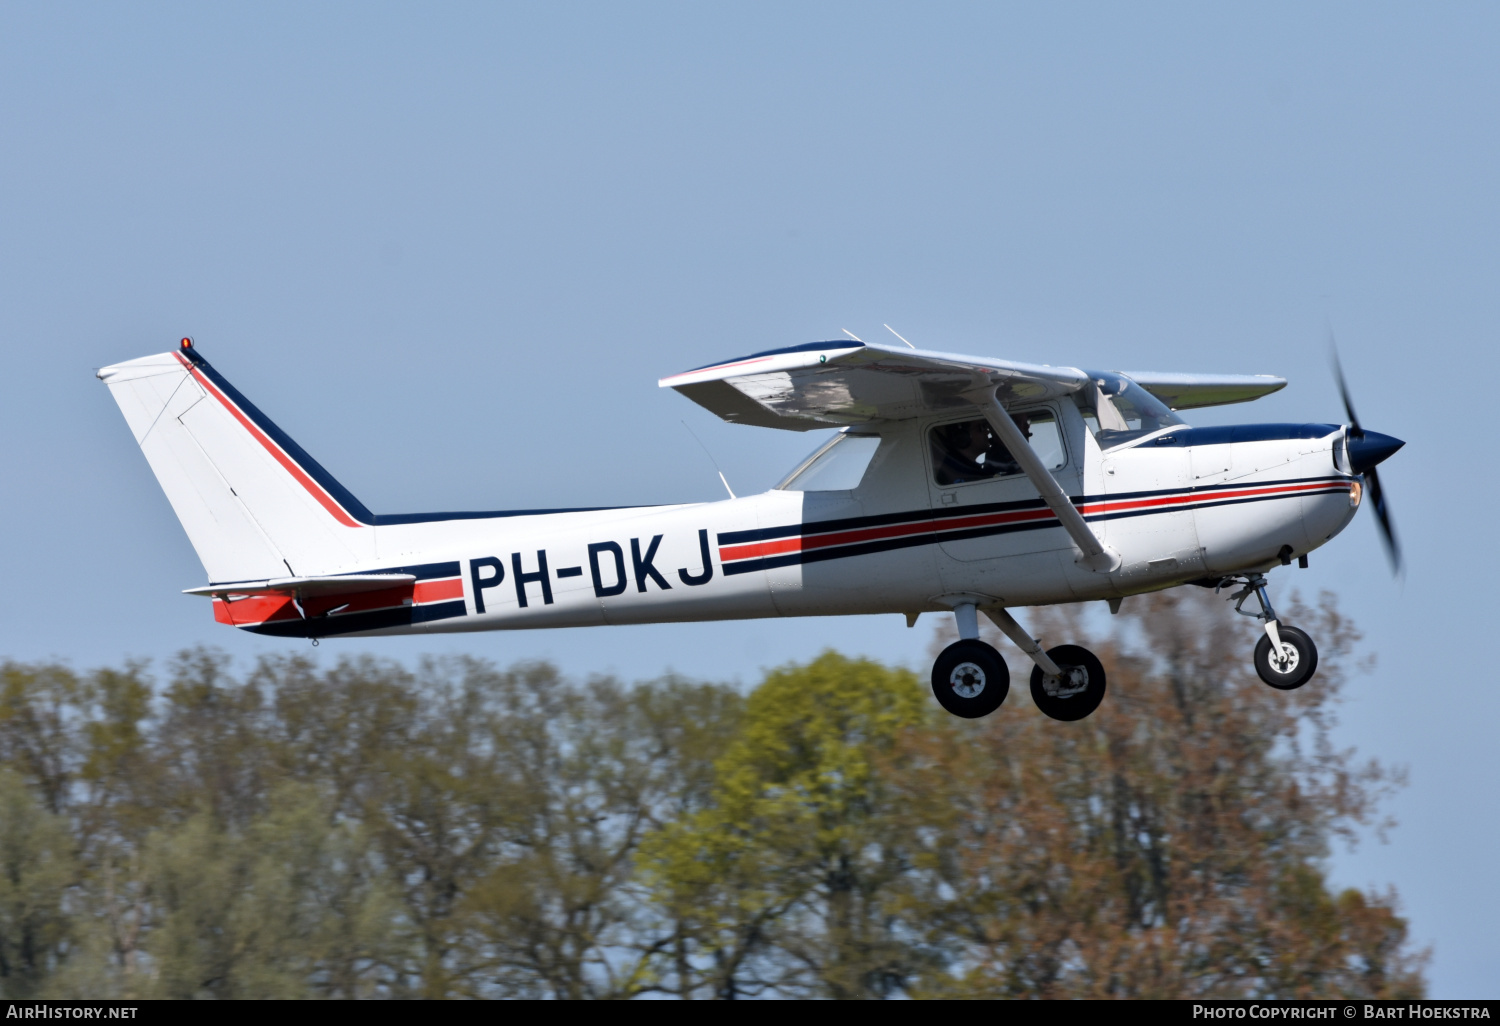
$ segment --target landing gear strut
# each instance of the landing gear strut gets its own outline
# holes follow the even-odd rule
[[[983,611],[1014,643],[1030,656],[1035,664],[1030,679],[1031,696],[1038,709],[1051,718],[1062,721],[1075,721],[1085,718],[1098,708],[1105,694],[1106,678],[1102,665],[1094,655],[1082,647],[1067,644],[1043,652],[1040,646],[1003,607],[989,606]]]
[[[1033,701],[1044,714],[1059,721],[1081,720],[1097,709],[1105,694],[1105,673],[1098,659],[1082,647],[1065,645],[1044,651],[1001,605],[985,605],[982,611],[1035,663],[1030,682]],[[1009,671],[998,650],[978,639],[977,602],[968,598],[953,605],[960,639],[941,653],[933,667],[932,684],[934,694],[946,711],[965,718],[978,718],[993,712],[1004,701],[1009,689]]]
[[[1265,633],[1257,642],[1254,652],[1254,663],[1258,675],[1264,683],[1279,690],[1293,690],[1302,686],[1312,677],[1317,668],[1318,656],[1315,644],[1307,634],[1298,628],[1280,623],[1266,593],[1266,581],[1262,574],[1250,574],[1243,578],[1226,578],[1219,587],[1243,581],[1244,586],[1229,597],[1236,601],[1235,612],[1260,619],[1264,625]],[[1257,598],[1260,606],[1260,613],[1243,610],[1242,606],[1252,594]]]

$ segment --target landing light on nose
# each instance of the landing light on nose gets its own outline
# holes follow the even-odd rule
[[[1391,436],[1371,431],[1364,431],[1359,437],[1348,437],[1346,444],[1351,470],[1356,474],[1362,474],[1374,468],[1404,446],[1404,441]]]

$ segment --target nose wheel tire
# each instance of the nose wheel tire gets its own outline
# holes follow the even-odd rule
[[[1281,642],[1281,652],[1273,658],[1270,636],[1262,634],[1254,649],[1254,664],[1258,675],[1263,682],[1277,690],[1294,690],[1306,683],[1314,674],[1318,661],[1317,649],[1311,638],[1298,628],[1278,623],[1277,629]]]
[[[1040,666],[1033,668],[1030,685],[1032,699],[1040,711],[1052,719],[1063,721],[1081,720],[1097,709],[1105,696],[1106,678],[1102,665],[1092,653],[1080,646],[1064,645],[1048,650],[1047,655],[1063,672],[1063,677],[1049,680]]]
[[[1010,688],[1009,670],[1001,654],[990,645],[978,640],[961,640],[945,648],[935,662],[932,673],[932,690],[939,703],[947,712],[960,717],[973,719],[989,715],[1002,704]]]

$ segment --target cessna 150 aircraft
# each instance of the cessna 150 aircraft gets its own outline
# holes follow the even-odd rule
[[[1374,468],[1404,443],[1360,428],[1344,394],[1350,422],[1190,428],[1174,411],[1251,400],[1285,387],[1282,378],[1088,371],[850,341],[819,342],[763,352],[668,377],[660,381],[730,422],[790,430],[841,429],[767,493],[715,502],[638,507],[409,514],[373,514],[182,339],[179,349],[102,368],[97,375],[108,385],[207,571],[209,584],[187,590],[211,599],[217,621],[262,634],[308,638],[862,613],[953,612],[960,639],[941,653],[931,673],[936,699],[952,714],[974,718],[993,712],[1008,694],[1010,673],[999,651],[978,639],[978,614],[988,617],[1034,662],[1030,693],[1046,716],[1077,721],[1099,706],[1107,681],[1098,658],[1076,645],[1043,649],[1011,614],[1014,607],[1101,600],[1116,608],[1122,597],[1187,584],[1233,589],[1236,609],[1263,622],[1253,659],[1260,678],[1276,689],[1298,688],[1316,671],[1317,649],[1306,633],[1279,620],[1267,596],[1264,573],[1305,557],[1346,527],[1368,491],[1393,560],[1398,554]]]

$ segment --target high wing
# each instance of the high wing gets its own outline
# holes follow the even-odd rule
[[[794,430],[815,430],[879,420],[902,420],[930,412],[971,406],[963,394],[987,386],[997,388],[1002,403],[1044,399],[1074,392],[1091,381],[1089,374],[1076,368],[1048,366],[851,341],[826,341],[763,352],[660,379],[659,387],[671,387],[727,421]]]
[[[964,394],[987,385],[998,387],[1002,404],[1049,398],[1075,392],[1099,373],[1071,367],[1057,367],[853,341],[834,340],[760,352],[660,379],[659,387],[671,387],[729,422],[794,430],[812,430],[880,420],[897,420],[968,405]],[[1269,375],[1223,375],[1120,371],[1173,409],[1188,409],[1250,401],[1284,388],[1286,379]]]
[[[1174,410],[1189,409],[1251,401],[1284,388],[1287,383],[1285,378],[1269,375],[1222,375],[1146,372],[1119,372],[1129,378]]]

